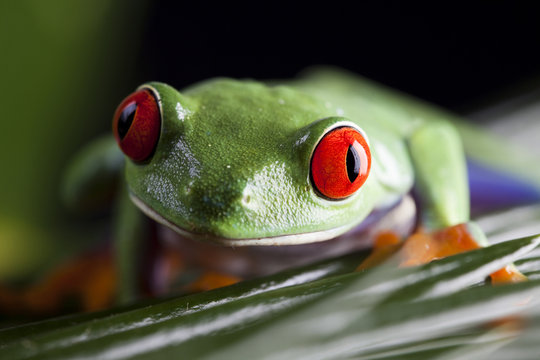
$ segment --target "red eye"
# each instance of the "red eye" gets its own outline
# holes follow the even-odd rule
[[[158,141],[160,133],[161,119],[159,107],[155,98],[149,89],[137,91],[130,95],[120,104],[115,113],[113,121],[113,132],[117,142],[122,151],[135,162],[142,162],[150,158],[154,151]]]
[[[321,194],[330,199],[342,199],[351,195],[361,187],[366,180],[370,170],[371,162],[371,157],[370,150],[365,139],[359,131],[351,127],[346,126],[334,129],[327,133],[320,141],[313,154],[311,164],[311,178],[316,188]]]

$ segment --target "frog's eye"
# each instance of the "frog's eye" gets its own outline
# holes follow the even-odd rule
[[[311,161],[311,178],[314,185],[320,194],[329,199],[342,199],[351,195],[361,187],[366,180],[370,170],[371,162],[371,156],[369,147],[364,137],[357,129],[347,126],[335,128],[324,135],[315,148]]]
[[[158,104],[152,92],[148,89],[143,89],[133,93],[123,100],[116,110],[113,121],[113,132],[119,146],[124,153],[135,162],[143,162],[149,159],[152,155],[156,147],[160,134],[161,118]]]

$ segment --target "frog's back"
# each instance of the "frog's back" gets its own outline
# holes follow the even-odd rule
[[[334,104],[350,117],[364,117],[369,115],[374,123],[379,127],[384,128],[405,138],[409,136],[418,126],[428,121],[446,121],[445,114],[432,106],[425,104],[420,100],[413,101],[406,95],[393,90],[387,89],[381,85],[372,82],[355,74],[340,69],[327,67],[307,69],[298,79],[291,82],[292,86],[314,96],[326,99],[329,103]]]

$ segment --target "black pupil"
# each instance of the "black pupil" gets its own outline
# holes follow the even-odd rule
[[[350,181],[352,183],[355,181],[359,174],[360,168],[360,156],[355,148],[351,145],[349,145],[346,158],[347,174]]]
[[[119,138],[123,139],[127,133],[133,121],[136,112],[137,106],[136,102],[132,102],[124,108],[119,117],[117,127]]]

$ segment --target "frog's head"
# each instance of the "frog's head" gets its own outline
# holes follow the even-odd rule
[[[235,246],[248,245],[281,245],[313,242],[335,237],[357,224],[373,209],[375,182],[368,177],[371,161],[367,137],[356,123],[339,116],[340,111],[314,98],[286,87],[269,87],[260,83],[220,79],[200,84],[181,94],[170,86],[160,83],[145,84],[121,103],[115,115],[113,129],[120,147],[127,157],[126,178],[132,199],[146,214],[182,234]]]

